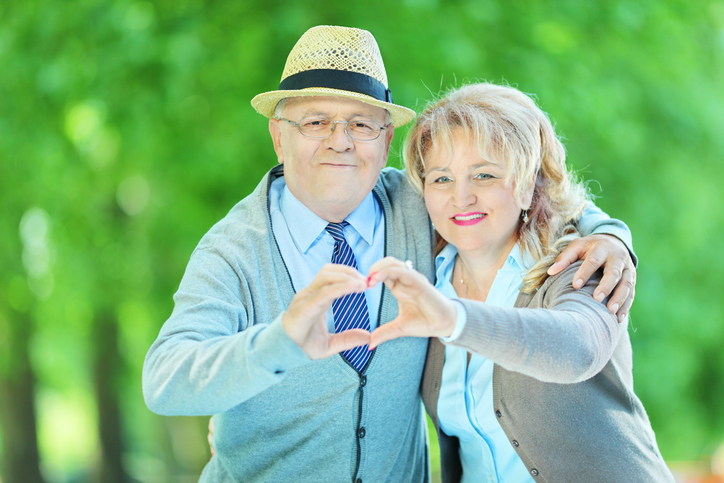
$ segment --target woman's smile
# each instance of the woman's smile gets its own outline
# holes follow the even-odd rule
[[[473,212],[474,213],[457,214],[450,218],[452,222],[459,226],[467,226],[474,225],[482,221],[487,215],[487,213]]]

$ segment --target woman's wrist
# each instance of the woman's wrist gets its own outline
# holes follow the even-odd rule
[[[447,306],[441,319],[442,322],[438,337],[442,339],[445,342],[450,342],[456,339],[461,332],[465,324],[466,318],[467,318],[465,308],[462,303],[456,300],[447,299],[445,305]]]

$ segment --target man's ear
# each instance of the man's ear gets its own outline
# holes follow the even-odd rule
[[[392,140],[394,136],[394,127],[391,123],[389,126],[385,128],[384,132],[385,138],[385,166],[386,166],[388,158]]]
[[[281,135],[281,131],[278,120],[272,118],[269,121],[269,129],[272,140],[273,141],[274,149],[278,158],[278,162],[283,165],[284,159],[282,146]]]

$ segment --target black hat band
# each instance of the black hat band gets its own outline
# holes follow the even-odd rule
[[[370,76],[356,72],[350,71],[330,69],[313,69],[300,72],[289,76],[282,81],[279,86],[279,90],[296,90],[315,87],[320,88],[329,88],[350,91],[367,95],[381,101],[393,104],[391,91],[387,88],[378,80]]]

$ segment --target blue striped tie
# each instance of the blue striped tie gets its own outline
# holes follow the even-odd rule
[[[360,328],[370,331],[370,324],[368,310],[364,293],[352,293],[334,300],[332,305],[335,324],[335,329],[337,333],[354,328]],[[335,239],[335,246],[331,261],[333,263],[346,265],[358,269],[354,255],[343,234],[343,229],[348,225],[347,221],[340,223],[331,223],[327,225],[326,230]],[[343,356],[358,372],[362,371],[370,356],[367,344],[342,352]]]

